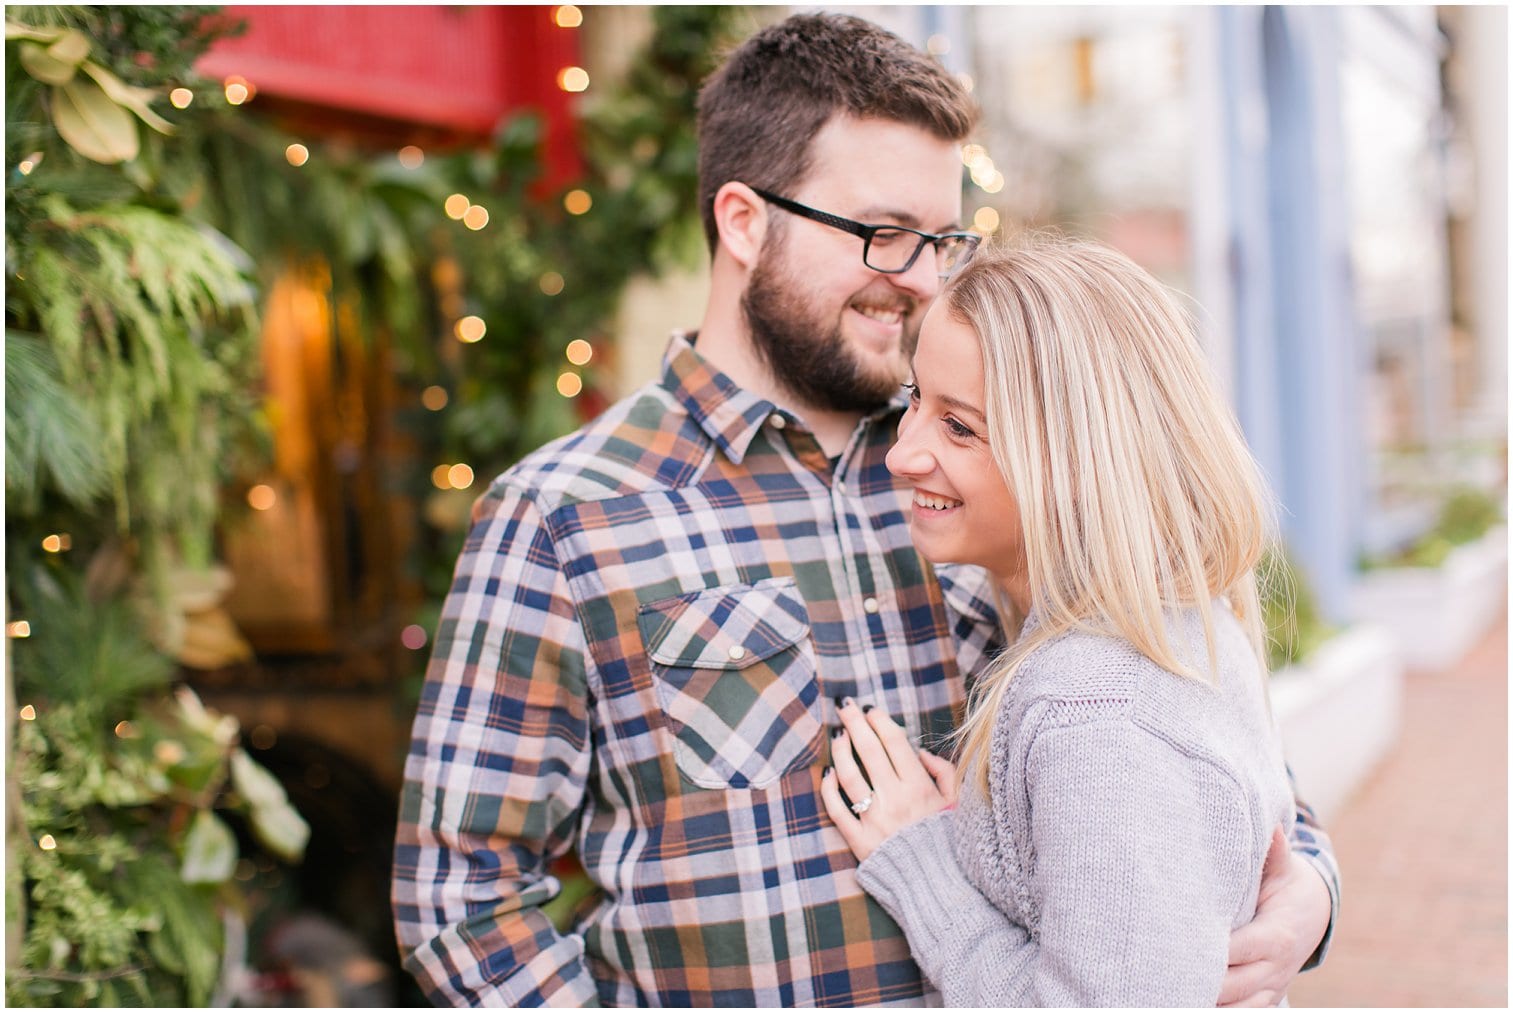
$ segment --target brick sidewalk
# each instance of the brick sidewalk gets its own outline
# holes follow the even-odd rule
[[[1507,890],[1508,886],[1508,641],[1506,620],[1455,666],[1440,672],[1407,675],[1402,734],[1392,753],[1328,827],[1342,868],[1343,904],[1333,947],[1323,969],[1301,976],[1289,994],[1294,1006],[1506,1006],[1508,1002]]]

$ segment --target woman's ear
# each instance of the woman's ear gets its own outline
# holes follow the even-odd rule
[[[768,221],[766,203],[746,184],[732,180],[721,186],[714,197],[713,212],[720,243],[737,263],[749,270],[755,266],[764,242]]]

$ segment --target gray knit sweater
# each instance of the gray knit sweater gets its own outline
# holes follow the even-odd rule
[[[1218,688],[1162,670],[1124,641],[1081,633],[1066,634],[1034,651],[1012,682],[995,728],[990,763],[990,799],[966,783],[958,807],[909,826],[885,842],[860,866],[859,881],[904,928],[916,960],[950,1006],[1214,1006],[1226,966],[1229,933],[1254,915],[1263,860],[1277,825],[1290,832],[1296,810],[1253,653],[1240,625],[1222,604],[1214,607],[1220,677]],[[1191,610],[1174,618],[1170,629],[1200,671],[1208,666],[1200,618]]]

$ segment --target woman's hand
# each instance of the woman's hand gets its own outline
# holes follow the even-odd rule
[[[902,828],[956,803],[955,765],[924,750],[915,750],[904,731],[881,709],[871,706],[862,709],[847,697],[838,711],[843,726],[833,736],[831,746],[833,767],[826,771],[821,782],[821,794],[828,812],[859,861],[868,857],[882,842]],[[852,747],[866,769],[865,777],[852,754]],[[841,799],[842,788],[853,802],[849,808]]]

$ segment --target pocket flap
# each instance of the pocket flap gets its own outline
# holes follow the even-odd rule
[[[649,657],[661,665],[689,668],[738,669],[752,665],[802,641],[809,633],[807,614],[792,579],[778,579],[748,585],[707,589],[642,605],[638,612],[638,623]]]

